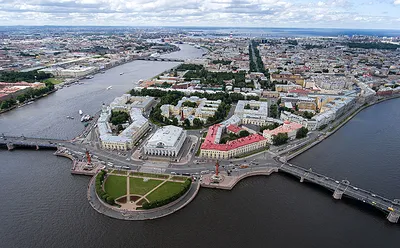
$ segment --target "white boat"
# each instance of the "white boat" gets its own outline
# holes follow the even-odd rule
[[[110,86],[105,89],[109,90],[112,89],[112,86]]]
[[[125,72],[121,72],[120,75],[123,75],[124,73]]]
[[[82,115],[83,113],[83,111],[81,110],[79,110],[79,114]]]
[[[67,119],[73,119],[75,118],[71,116],[67,116]]]

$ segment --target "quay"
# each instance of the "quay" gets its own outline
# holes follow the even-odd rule
[[[147,219],[158,218],[170,214],[174,212],[186,205],[194,198],[198,191],[201,183],[201,187],[227,190],[231,190],[239,181],[250,176],[269,175],[275,172],[279,172],[289,174],[295,177],[299,178],[300,182],[309,182],[323,187],[333,192],[333,197],[338,200],[347,197],[368,204],[381,211],[387,214],[387,219],[392,223],[397,223],[400,217],[400,199],[391,200],[369,191],[351,185],[349,181],[345,180],[340,181],[287,162],[287,157],[274,157],[277,166],[267,166],[262,164],[241,170],[236,176],[229,176],[222,173],[221,176],[225,179],[218,183],[210,182],[211,173],[203,176],[203,181],[190,190],[190,196],[184,198],[178,205],[170,206],[155,214],[145,214],[133,215],[126,213],[116,212],[98,204],[100,200],[93,199],[95,195],[91,194],[90,203],[96,210],[114,218],[130,220]],[[85,150],[85,146],[71,141],[42,138],[32,138],[21,136],[6,136],[2,135],[0,138],[0,147],[6,148],[11,151],[16,148],[53,149],[57,149],[54,155],[66,157],[72,160],[73,165],[70,173],[75,174],[93,176],[105,166],[99,162],[94,162],[88,168],[88,163],[84,161],[84,153],[71,150],[72,154],[65,146],[69,146],[75,149]],[[88,190],[93,191],[93,187],[90,186]],[[80,158],[75,154],[80,154]]]

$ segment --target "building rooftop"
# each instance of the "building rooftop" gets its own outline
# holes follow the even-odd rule
[[[217,124],[210,127],[209,127],[207,135],[205,140],[201,146],[201,149],[210,150],[228,151],[234,149],[253,143],[258,142],[265,139],[264,137],[258,134],[252,134],[246,137],[241,138],[231,141],[230,141],[225,144],[220,144],[216,143],[220,138],[221,134],[220,130],[221,124]]]
[[[147,140],[146,146],[151,147],[173,147],[177,143],[181,136],[181,133],[185,131],[182,128],[170,125],[162,127],[156,131],[148,141]]]

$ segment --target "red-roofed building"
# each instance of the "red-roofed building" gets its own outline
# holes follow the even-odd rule
[[[300,96],[308,96],[311,92],[307,90],[301,89],[291,89],[293,90],[289,90],[288,93],[295,93],[299,95]]]
[[[267,145],[267,141],[262,135],[256,134],[252,134],[246,137],[245,137],[230,141],[225,144],[219,144],[219,141],[223,132],[225,128],[223,125],[217,124],[210,127],[206,136],[205,140],[201,146],[200,156],[206,158],[227,159],[231,158],[260,149]],[[236,129],[235,127],[231,127],[231,129]],[[240,129],[237,125],[236,127]]]
[[[296,135],[297,130],[301,128],[302,126],[301,124],[293,122],[287,121],[285,121],[284,124],[272,130],[264,130],[263,135],[267,140],[267,142],[272,144],[273,136],[278,134],[281,133],[287,133],[289,138],[289,139],[293,139],[297,136]]]
[[[227,126],[227,133],[232,133],[237,134],[242,130],[239,126],[231,124]]]

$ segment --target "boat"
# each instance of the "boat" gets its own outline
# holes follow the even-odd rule
[[[81,119],[81,122],[85,122],[90,120],[93,118],[89,115],[83,115]]]
[[[112,89],[112,86],[110,86],[105,89],[109,90]]]
[[[89,75],[85,77],[87,78],[85,79],[91,79],[95,76],[91,75]]]
[[[104,71],[100,71],[101,74],[104,74],[106,72]]]
[[[83,113],[83,111],[81,110],[79,110],[79,114],[82,115]]]
[[[30,101],[26,104],[28,105],[34,103],[34,101]]]
[[[121,72],[120,75],[123,75],[124,73],[125,72]]]
[[[67,119],[73,119],[75,118],[71,116],[67,116]]]

